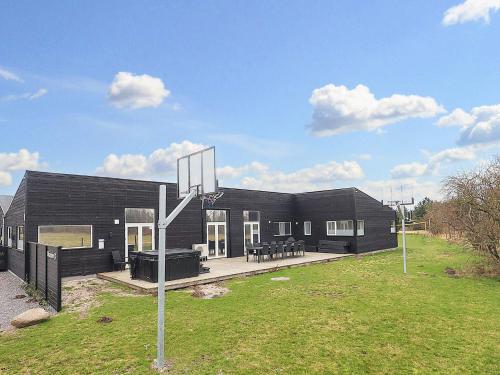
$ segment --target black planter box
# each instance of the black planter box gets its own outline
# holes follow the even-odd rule
[[[4,247],[0,246],[0,271],[7,271],[8,269],[8,251],[7,247]]]
[[[195,250],[187,249],[167,249],[165,253],[165,278],[167,281],[199,276],[200,267],[200,252]],[[149,251],[145,252],[130,252],[129,256],[131,263],[130,271],[132,279],[138,279],[151,282],[158,282],[158,251]]]

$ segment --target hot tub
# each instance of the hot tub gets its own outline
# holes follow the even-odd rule
[[[165,280],[175,280],[185,278],[195,277],[199,275],[200,269],[200,251],[188,249],[179,249],[167,249],[165,252]],[[152,282],[158,282],[158,251],[147,251],[143,252],[129,252],[131,278]]]

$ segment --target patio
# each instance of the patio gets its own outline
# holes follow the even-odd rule
[[[272,261],[267,261],[259,263],[255,262],[247,262],[245,257],[227,258],[213,259],[202,263],[211,268],[209,273],[201,274],[197,277],[174,280],[166,282],[166,290],[171,290],[183,288],[241,277],[276,271],[280,269],[334,261],[346,257],[352,256],[354,254],[338,254],[324,253],[306,252],[305,256],[281,259]],[[122,284],[138,290],[144,293],[155,294],[157,289],[157,283],[152,283],[141,280],[131,280],[129,270],[120,271],[101,273],[97,274],[98,278]]]

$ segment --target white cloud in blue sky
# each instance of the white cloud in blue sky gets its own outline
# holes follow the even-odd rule
[[[109,102],[118,108],[124,108],[137,109],[151,107],[157,107],[162,104],[164,99],[170,95],[170,91],[166,89],[165,85],[161,79],[147,74],[137,75],[127,72],[120,72],[115,75],[114,79],[109,88],[108,95]]]
[[[486,23],[490,22],[491,15],[500,9],[500,0],[465,0],[465,1],[446,10],[442,21],[445,26],[474,21],[478,21],[482,20]]]
[[[0,78],[1,78],[8,81],[10,80],[11,81],[23,82],[23,80],[16,74],[0,66]]]
[[[353,131],[371,131],[411,118],[430,118],[446,111],[434,98],[415,95],[408,95],[394,94],[389,97],[377,99],[367,86],[360,84],[352,89],[342,85],[329,84],[314,90],[309,100],[314,109],[312,122],[309,127],[315,136],[330,136]]]

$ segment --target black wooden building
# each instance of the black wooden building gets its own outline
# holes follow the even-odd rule
[[[11,238],[4,237],[4,245],[8,239],[12,245],[8,255],[14,260],[17,251],[22,252],[26,242],[37,242],[64,247],[61,260],[63,276],[92,274],[112,270],[111,250],[120,250],[124,256],[130,245],[139,250],[156,248],[158,241],[157,223],[159,186],[165,183],[114,178],[27,171],[4,218],[4,231],[9,231]],[[305,240],[308,249],[313,250],[320,240],[343,240],[349,243],[349,251],[357,253],[397,247],[397,238],[394,227],[395,211],[355,188],[338,189],[296,194],[228,188],[220,188],[225,193],[210,210],[203,209],[200,199],[195,199],[187,206],[167,229],[167,248],[190,248],[195,244],[207,244],[210,257],[236,257],[245,255],[245,243],[284,240],[291,236]],[[171,212],[178,204],[176,184],[167,183],[167,213]],[[23,269],[11,269],[19,276],[23,275]]]

